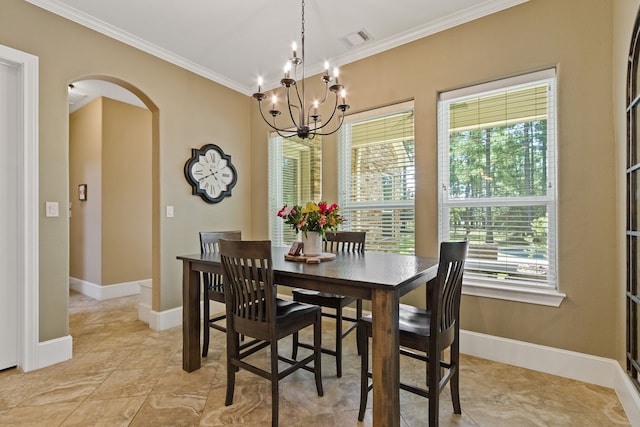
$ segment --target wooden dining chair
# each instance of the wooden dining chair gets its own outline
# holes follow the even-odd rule
[[[426,362],[426,388],[414,384],[400,383],[400,388],[425,397],[429,398],[429,427],[437,427],[439,414],[439,395],[449,381],[454,413],[461,414],[459,391],[459,317],[462,281],[468,241],[461,242],[442,242],[440,248],[440,259],[436,278],[427,284],[427,310],[402,304],[399,309],[399,354]],[[374,387],[368,383],[372,376],[368,366],[368,338],[372,336],[372,316],[367,316],[358,321],[358,338],[361,348],[361,396],[358,420],[362,421],[365,414],[368,392]],[[443,351],[449,347],[449,357],[444,357]]]
[[[223,282],[221,274],[210,273],[202,272],[202,280],[204,292],[203,317],[203,339],[202,356],[207,357],[210,338],[210,327],[226,333],[226,326],[216,323],[227,318],[224,311],[211,317],[210,312],[210,300],[224,304],[225,302]],[[201,253],[205,254],[212,253],[219,253],[219,248],[218,243],[220,239],[241,240],[241,231],[218,231],[214,232],[199,232]]]
[[[321,373],[321,307],[278,299],[273,274],[270,241],[236,241],[223,239],[219,241],[221,260],[224,272],[225,294],[227,318],[227,388],[225,406],[231,405],[233,400],[236,370],[242,368],[271,381],[272,403],[272,426],[278,426],[279,380],[299,369],[304,369],[314,373],[318,396],[323,396]],[[283,338],[309,326],[313,326],[314,334],[314,348],[311,354],[299,361],[287,358],[278,354],[278,341]],[[245,358],[266,347],[270,347],[270,369],[266,370],[246,361]],[[243,350],[239,344],[239,335],[255,338],[264,342]],[[278,366],[279,360],[290,364],[286,369],[279,371]]]
[[[357,321],[362,315],[362,300],[342,295],[295,288],[292,292],[294,301],[317,305],[335,310],[335,312],[323,312],[323,316],[336,319],[336,331],[335,336],[336,342],[335,349],[323,348],[322,352],[336,357],[336,369],[338,378],[342,376],[342,340],[357,327]],[[366,232],[340,231],[342,232],[327,232],[324,247],[325,252],[356,252],[363,253],[365,249]],[[309,344],[299,342],[298,334],[294,334],[292,357],[296,359],[298,347],[310,348]],[[343,309],[356,301],[356,318],[343,316]],[[343,319],[352,323],[347,329],[343,331]]]

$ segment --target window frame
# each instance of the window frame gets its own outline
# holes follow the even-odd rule
[[[415,193],[416,189],[415,153],[415,122],[413,126],[413,145],[414,149],[413,168],[414,195],[412,199],[400,200],[374,200],[353,202],[350,200],[352,184],[352,156],[351,133],[349,128],[352,124],[368,120],[379,119],[409,111],[415,112],[414,100],[411,100],[350,115],[345,118],[344,123],[338,134],[338,203],[346,219],[340,229],[358,231],[371,231],[363,229],[356,229],[352,227],[351,210],[386,210],[409,209],[413,211],[414,237],[414,243],[410,253],[415,255]],[[375,251],[375,246],[368,236],[367,251]]]
[[[559,307],[566,295],[560,292],[558,287],[557,236],[557,208],[558,204],[557,189],[558,150],[557,145],[557,71],[553,68],[511,77],[440,93],[437,101],[438,119],[438,185],[439,237],[440,241],[449,239],[449,209],[456,207],[468,207],[546,205],[548,217],[548,246],[547,250],[549,265],[547,285],[521,283],[515,284],[511,282],[507,284],[500,280],[487,278],[472,278],[465,276],[463,284],[463,294]],[[450,175],[449,146],[449,104],[473,96],[480,97],[518,87],[531,86],[547,81],[550,89],[547,113],[547,152],[551,154],[547,158],[548,167],[547,176],[548,183],[547,194],[540,196],[496,197],[458,200],[447,198]]]

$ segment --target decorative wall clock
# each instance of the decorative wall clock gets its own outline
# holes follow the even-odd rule
[[[237,179],[237,173],[235,168],[231,162],[231,156],[224,153],[222,149],[214,144],[208,144],[198,149],[192,149],[192,156],[186,163],[184,167],[185,176],[192,188],[192,195],[199,195],[206,203],[217,203],[221,201],[226,197],[231,196],[231,190],[235,186]]]

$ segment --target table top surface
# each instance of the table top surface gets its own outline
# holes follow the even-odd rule
[[[313,264],[285,260],[284,255],[288,253],[288,247],[272,246],[272,260],[275,276],[302,277],[306,278],[321,277],[323,281],[332,281],[343,284],[349,283],[358,286],[365,284],[369,287],[396,287],[406,283],[413,282],[423,277],[429,279],[435,276],[438,264],[438,258],[421,257],[391,253],[369,252],[362,253],[338,252],[335,260]],[[202,266],[220,264],[219,254],[195,254],[178,256],[179,260],[191,262],[195,264],[192,268],[199,270],[197,263]]]

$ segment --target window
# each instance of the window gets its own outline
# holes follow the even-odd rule
[[[640,116],[640,12],[639,10],[635,23],[630,45],[629,59],[627,75],[627,94],[626,98],[627,144],[626,163],[624,167],[626,178],[626,258],[627,262],[626,277],[626,368],[629,378],[640,392],[640,259],[639,255],[640,247],[640,134],[639,130]]]
[[[556,105],[555,69],[539,72],[448,92],[441,94],[438,102],[439,176],[439,224],[441,240],[469,240],[469,249],[465,272],[465,285],[520,288],[543,290],[555,290],[557,285],[556,246]]]
[[[288,226],[284,225],[282,219],[275,214],[283,205],[299,204],[304,206],[310,200],[318,201],[321,196],[321,137],[317,136],[313,139],[301,139],[297,137],[283,138],[274,133],[270,140],[269,151],[269,185],[270,238],[274,245],[288,245],[297,239],[295,232]]]
[[[414,126],[413,103],[412,102],[351,116],[346,120],[339,132],[339,204],[346,220],[342,228],[347,230],[367,232],[367,250],[413,254],[415,250],[415,222],[414,205],[415,193]]]

